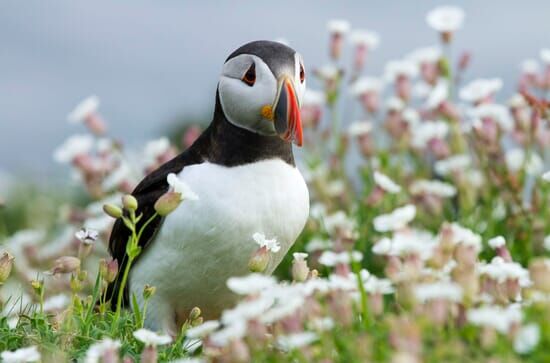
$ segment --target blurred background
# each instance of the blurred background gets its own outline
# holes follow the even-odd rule
[[[403,56],[416,47],[437,44],[436,34],[424,21],[426,13],[442,1],[401,2],[347,1],[344,7],[339,2],[278,0],[274,2],[233,1],[229,2],[197,2],[173,0],[157,1],[136,0],[130,1],[40,1],[3,0],[0,4],[0,172],[26,176],[66,176],[66,167],[54,163],[51,152],[69,135],[84,131],[84,125],[71,125],[66,120],[67,113],[81,100],[93,93],[101,98],[100,112],[107,119],[110,133],[138,147],[147,140],[167,133],[175,124],[200,120],[208,121],[213,108],[217,78],[224,60],[233,49],[250,40],[284,38],[305,57],[306,71],[328,62],[326,22],[334,18],[348,19],[354,27],[378,31],[382,42],[369,58],[365,74],[380,75],[385,61]],[[456,33],[455,50],[472,52],[472,64],[467,74],[468,80],[479,76],[503,78],[505,85],[498,98],[508,97],[513,89],[519,65],[525,57],[537,58],[540,48],[549,46],[550,32],[548,24],[550,1],[503,1],[455,1],[466,11],[465,27]],[[316,89],[315,81],[310,76],[308,86]]]

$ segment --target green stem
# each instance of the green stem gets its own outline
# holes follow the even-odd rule
[[[130,269],[134,260],[140,254],[139,245],[139,241],[145,228],[159,215],[156,213],[147,220],[140,229],[140,231],[136,234],[135,230],[136,222],[136,218],[135,213],[131,212],[130,217],[133,228],[130,228],[132,233],[130,237],[128,242],[130,245],[129,251],[136,251],[128,254],[128,248],[126,254],[128,258],[119,288],[118,292],[116,310],[114,319],[114,323],[113,327],[116,326],[119,319],[122,305],[122,300],[128,277]]]

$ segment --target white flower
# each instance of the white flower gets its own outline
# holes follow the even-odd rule
[[[315,70],[315,74],[319,76],[321,79],[326,80],[331,80],[337,78],[340,73],[339,69],[333,65],[325,65]]]
[[[447,123],[443,121],[425,121],[412,129],[412,139],[411,143],[414,147],[419,148],[423,148],[427,146],[428,142],[435,139],[439,139],[443,140],[447,135],[449,131],[449,127]]]
[[[86,154],[92,150],[94,144],[94,140],[92,136],[87,134],[77,134],[72,136],[65,140],[63,144],[58,147],[54,152],[53,156],[55,161],[59,163],[68,163],[73,161],[75,157]]]
[[[521,94],[517,93],[516,93],[507,101],[507,105],[512,108],[523,108],[528,106],[528,104],[525,99]]]
[[[308,254],[306,253],[300,252],[296,252],[294,253],[293,254],[293,259],[296,261],[304,261],[308,256]]]
[[[334,20],[330,20],[327,24],[327,27],[330,33],[340,34],[344,34],[350,31],[351,26],[349,22],[345,20],[339,19],[332,19]]]
[[[428,25],[437,31],[444,33],[453,32],[461,28],[465,17],[464,11],[460,8],[455,6],[439,6],[430,11],[426,16],[426,21]]]
[[[326,215],[326,206],[323,204],[319,202],[315,202],[311,205],[310,210],[310,216],[315,219],[321,219],[325,217]]]
[[[482,247],[481,240],[482,242],[482,237],[471,230],[462,226],[457,223],[452,223],[450,226],[452,233],[452,241],[454,244],[458,244],[462,243],[469,246],[472,246],[477,252],[481,251]]]
[[[525,166],[525,170],[528,174],[533,175],[537,175],[541,173],[543,169],[544,165],[542,158],[534,151],[531,151],[529,160],[525,161],[526,156],[524,150],[520,148],[515,148],[507,151],[505,155],[506,164],[510,171],[517,172]]]
[[[299,309],[303,307],[305,300],[303,296],[295,294],[290,294],[286,296],[284,294],[277,297],[278,303],[274,306],[261,315],[260,320],[263,324],[272,324],[293,314]]]
[[[513,127],[513,121],[510,115],[510,113],[507,107],[497,104],[492,103],[490,104],[481,104],[472,109],[468,111],[469,116],[475,119],[475,120],[488,118],[493,120],[500,126],[502,130],[506,131],[510,131]],[[475,126],[480,121],[474,121]]]
[[[274,298],[271,296],[265,296],[265,294],[257,298],[248,300],[244,300],[232,309],[224,310],[222,314],[221,321],[225,324],[230,324],[241,321],[247,321],[253,319],[261,319],[267,314],[266,312],[274,303]],[[278,286],[274,286],[270,289],[276,289]],[[263,290],[264,293],[269,290]]]
[[[357,97],[369,92],[380,92],[383,88],[383,81],[378,78],[370,77],[361,77],[351,84],[350,88],[350,92],[353,96]]]
[[[550,182],[550,171],[545,172],[542,176],[542,179],[547,182]]]
[[[384,71],[384,78],[389,82],[393,82],[400,76],[404,76],[410,78],[414,78],[418,73],[418,65],[414,62],[407,59],[397,60],[389,61],[386,65]]]
[[[502,236],[497,236],[490,239],[489,239],[488,243],[491,248],[496,249],[505,246],[506,242],[504,237]]]
[[[413,85],[412,92],[413,97],[417,99],[423,100],[427,98],[432,90],[432,85],[431,85],[426,82],[422,80],[420,80]]]
[[[133,336],[138,340],[148,346],[155,346],[168,344],[172,342],[172,338],[168,335],[161,335],[143,328],[133,332]]]
[[[410,53],[407,58],[419,64],[430,63],[437,63],[442,56],[442,52],[440,48],[436,46],[432,46],[430,47],[426,47],[417,49]]]
[[[246,332],[246,322],[241,320],[239,321],[235,321],[230,324],[226,326],[222,329],[210,335],[210,339],[214,345],[221,347],[225,346],[232,341],[242,338]]]
[[[346,184],[344,180],[340,179],[336,179],[331,181],[327,184],[327,185],[325,190],[327,194],[328,195],[333,197],[338,196],[344,193],[346,189]]]
[[[324,217],[323,222],[326,229],[328,233],[332,235],[338,229],[346,231],[354,231],[356,227],[356,221],[348,217],[343,211],[338,211],[330,215]]]
[[[38,351],[36,346],[32,346],[30,347],[22,348],[15,351],[3,351],[0,355],[4,363],[15,363],[36,362],[41,359],[40,353]]]
[[[273,277],[255,273],[240,277],[230,277],[227,281],[227,285],[229,289],[238,294],[244,295],[251,294],[255,294],[263,290],[271,287],[275,285],[277,281]]]
[[[104,190],[112,190],[118,187],[122,182],[133,179],[132,176],[132,170],[129,164],[125,161],[121,161],[117,168],[110,173],[102,182],[102,186]]]
[[[440,80],[432,90],[429,94],[425,104],[426,108],[431,109],[435,109],[440,106],[441,103],[448,99],[449,95],[449,88],[447,82],[444,80]]]
[[[304,94],[303,101],[303,106],[301,107],[314,106],[321,106],[325,104],[326,98],[325,93],[317,91],[312,90],[308,88],[305,92]]]
[[[105,338],[97,343],[92,344],[86,352],[85,363],[98,363],[102,361],[102,358],[106,352],[112,351],[115,352],[121,347],[121,342],[117,340],[113,340],[110,338]]]
[[[372,123],[368,121],[356,121],[352,123],[351,123],[348,129],[348,134],[353,137],[364,135],[369,133],[372,129]]]
[[[72,112],[68,114],[67,119],[70,123],[76,123],[80,122],[86,118],[89,114],[95,112],[99,106],[99,99],[96,95],[92,95],[82,101],[74,108]]]
[[[483,173],[479,170],[473,169],[471,170],[467,170],[465,174],[466,180],[472,187],[480,188],[483,184],[484,182],[484,178]]]
[[[419,113],[415,110],[411,108],[408,108],[403,111],[401,116],[402,116],[403,121],[404,121],[409,124],[409,128],[412,129],[420,122],[420,117]]]
[[[86,244],[90,244],[94,243],[97,239],[99,235],[97,231],[92,229],[83,228],[75,233],[75,237],[83,243]]]
[[[501,89],[503,84],[501,79],[497,78],[490,79],[477,79],[471,82],[461,89],[459,93],[460,98],[465,101],[475,103],[493,95],[495,93]]]
[[[537,60],[533,59],[525,59],[521,64],[520,68],[522,73],[530,75],[536,75],[540,70],[540,66]]]
[[[417,255],[424,260],[428,259],[432,254],[432,252],[437,243],[437,242],[433,235],[429,232],[415,229],[411,229],[403,231],[395,232],[391,238],[383,238],[372,247],[372,252],[381,255],[394,256]]]
[[[381,173],[375,170],[374,175],[374,180],[377,186],[381,188],[385,191],[393,194],[397,193],[401,191],[401,187],[398,185],[386,175]]]
[[[380,39],[378,33],[367,30],[353,30],[350,35],[350,40],[354,45],[359,46],[363,46],[370,50],[376,49],[379,43]]]
[[[437,196],[442,198],[451,197],[455,196],[457,192],[456,188],[451,184],[447,183],[437,180],[426,180],[418,180],[413,182],[410,187],[410,191],[412,195],[427,194]]]
[[[446,159],[439,160],[434,164],[434,168],[437,174],[444,176],[455,172],[463,171],[469,167],[471,163],[470,157],[466,154],[457,154],[459,155],[454,155]]]
[[[458,284],[451,282],[434,282],[432,283],[427,283],[421,284],[414,286],[414,292],[416,299],[423,303],[433,300],[438,299],[442,299],[447,300],[453,302],[460,302],[462,299],[462,288]]]
[[[279,243],[277,242],[276,238],[271,239],[267,239],[265,235],[257,232],[258,233],[254,233],[252,237],[256,243],[260,246],[260,248],[264,247],[269,251],[275,253],[279,251],[281,247]]]
[[[522,288],[532,285],[529,276],[529,271],[521,266],[519,263],[513,262],[507,262],[498,256],[493,258],[489,264],[481,264],[478,266],[478,270],[481,275],[486,275],[500,283],[506,282],[508,280],[517,280]]]
[[[389,112],[390,111],[394,111],[398,112],[403,110],[405,108],[405,104],[402,99],[401,99],[397,97],[393,96],[387,99],[385,105]]]
[[[318,338],[317,334],[312,332],[303,332],[299,333],[295,333],[284,336],[279,336],[277,339],[277,343],[280,348],[286,351],[288,351],[306,346],[316,341]]]
[[[97,140],[96,145],[97,151],[100,153],[106,153],[111,151],[117,148],[117,144],[114,140],[104,137]]]
[[[143,154],[144,154],[145,163],[147,166],[156,164],[158,158],[170,150],[170,142],[167,137],[162,137],[156,140],[152,140],[146,143]]]
[[[181,200],[197,200],[199,199],[198,195],[194,193],[187,183],[180,179],[175,173],[170,173],[167,177],[167,182],[171,188],[172,191],[181,195]]]
[[[337,274],[331,274],[329,277],[329,289],[333,291],[341,290],[344,291],[354,291],[357,289],[358,285],[356,277],[352,272],[348,276],[344,276]]]
[[[203,323],[197,326],[190,328],[186,331],[186,336],[190,338],[201,338],[205,336],[218,329],[221,325],[219,321],[215,320],[209,320],[211,321],[206,321]]]
[[[491,327],[503,334],[507,334],[513,324],[521,323],[522,319],[522,313],[521,308],[517,305],[510,305],[504,308],[499,306],[484,306],[479,308],[468,310],[467,317],[468,321],[474,325]]]
[[[393,289],[392,282],[388,279],[384,279],[378,278],[374,275],[370,275],[366,280],[364,284],[365,291],[374,294],[390,294],[394,292],[394,287]]]
[[[310,253],[312,252],[325,250],[333,247],[333,243],[331,240],[327,239],[314,238],[308,242],[305,248],[306,251]]]
[[[311,325],[315,330],[320,331],[328,331],[333,329],[335,325],[334,321],[332,318],[328,317],[323,317],[325,318],[315,318],[315,319],[311,321]]]
[[[384,232],[396,230],[400,229],[404,227],[413,220],[416,214],[416,207],[411,204],[396,209],[390,213],[378,216],[374,218],[373,223],[376,231],[380,232]]]
[[[347,252],[346,251],[337,253],[332,251],[324,251],[322,255],[321,255],[318,262],[326,266],[335,266],[339,264],[348,264],[352,261],[356,262],[361,260],[363,256],[361,252],[357,251]]]
[[[547,65],[550,65],[550,50],[549,48],[545,48],[540,50],[540,57],[543,62]]]
[[[520,354],[526,354],[532,351],[536,347],[539,342],[540,338],[540,329],[538,325],[533,323],[522,326],[515,336],[513,345],[516,352]]]

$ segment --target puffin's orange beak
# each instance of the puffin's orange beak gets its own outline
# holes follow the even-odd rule
[[[273,109],[274,122],[275,128],[280,137],[286,141],[292,141],[298,146],[302,146],[303,138],[303,134],[300,111],[295,90],[290,79],[285,77],[280,81],[278,96],[277,100]]]

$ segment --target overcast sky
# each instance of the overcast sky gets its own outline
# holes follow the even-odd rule
[[[179,115],[209,115],[213,106],[217,78],[224,60],[233,49],[250,40],[284,37],[304,56],[307,68],[326,63],[326,21],[332,18],[347,18],[354,27],[375,30],[381,35],[381,44],[369,61],[367,73],[379,74],[386,60],[400,57],[416,47],[431,45],[437,41],[436,34],[424,24],[425,13],[442,1],[297,1],[289,0],[267,1],[188,1],[178,0],[86,1],[0,0],[0,170],[16,173],[56,172],[51,154],[54,148],[69,135],[83,130],[65,122],[66,115],[80,99],[95,93],[101,98],[101,113],[108,119],[111,133],[135,145],[157,136]],[[482,76],[503,78],[506,85],[501,94],[503,98],[511,92],[519,63],[527,57],[537,57],[540,47],[550,47],[550,1],[512,1],[495,0],[454,2],[466,10],[465,28],[457,34],[455,54],[464,49],[472,51],[474,56],[468,78]]]

